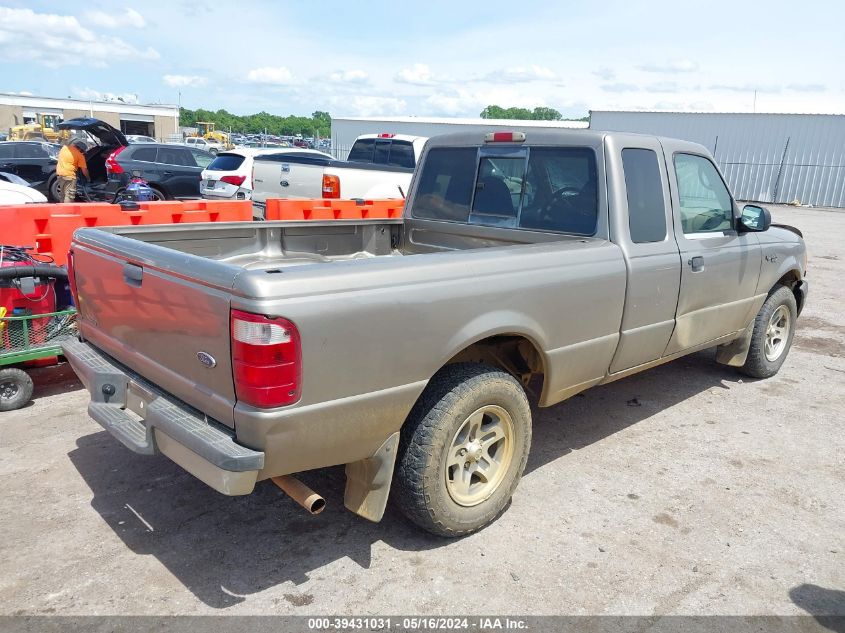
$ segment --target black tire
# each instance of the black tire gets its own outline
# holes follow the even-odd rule
[[[519,382],[509,374],[485,364],[459,363],[444,367],[432,379],[412,410],[401,431],[392,491],[393,497],[405,515],[418,526],[434,534],[447,537],[457,537],[477,531],[496,519],[508,504],[525,468],[531,441],[531,412],[525,392]],[[447,467],[449,455],[454,455],[458,434],[470,421],[470,416],[485,407],[493,411],[505,410],[511,422],[511,439],[496,445],[494,454],[502,457],[497,473],[489,484],[481,483],[483,499],[471,505],[458,503],[451,488],[450,475],[466,477],[460,466]],[[480,447],[471,467],[465,465],[469,474],[483,462],[490,466],[490,452],[482,455]],[[483,419],[492,425],[495,419],[485,413]],[[488,432],[482,430],[474,437],[479,438]],[[478,475],[470,474],[467,481],[471,481]]]
[[[50,202],[59,202],[59,185],[58,178],[55,176],[48,181],[48,193],[47,197]]]
[[[783,364],[787,356],[793,340],[797,315],[797,306],[795,297],[791,289],[785,286],[779,285],[774,287],[756,316],[748,354],[745,364],[739,369],[742,373],[755,378],[767,378],[776,374]],[[782,346],[778,346],[777,354],[767,353],[766,343],[769,326],[776,311],[781,315],[788,314],[788,321],[785,326],[785,336],[775,340],[783,340]],[[770,348],[769,352],[776,351]]]
[[[26,405],[31,399],[33,391],[33,383],[31,377],[23,370],[16,368],[5,368],[0,370],[0,412],[16,410]]]
[[[155,187],[151,186],[151,189],[153,193],[153,197],[155,201],[163,201],[168,199],[167,195],[159,189]]]

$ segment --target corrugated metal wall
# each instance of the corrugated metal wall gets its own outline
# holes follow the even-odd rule
[[[597,130],[635,132],[673,137],[700,143],[712,152],[738,199],[777,203],[787,203],[797,199],[803,204],[819,206],[845,207],[845,115],[634,112],[610,111],[592,111],[590,127]]]

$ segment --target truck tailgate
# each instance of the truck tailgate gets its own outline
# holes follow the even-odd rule
[[[78,323],[81,335],[93,345],[155,384],[220,422],[232,427],[235,398],[231,364],[229,326],[229,289],[240,268],[104,232],[83,229],[75,233],[72,260],[79,305]]]

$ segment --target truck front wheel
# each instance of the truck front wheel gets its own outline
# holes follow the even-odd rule
[[[503,511],[519,482],[527,460],[531,439],[531,412],[525,392],[517,380],[507,373],[485,364],[460,363],[446,366],[434,376],[414,407],[402,429],[393,486],[393,497],[408,518],[419,526],[437,535],[453,537],[469,534],[489,524]]]
[[[787,286],[777,286],[769,295],[756,317],[746,362],[739,370],[753,378],[767,378],[776,374],[784,362],[792,343],[797,315],[797,305],[793,292]]]

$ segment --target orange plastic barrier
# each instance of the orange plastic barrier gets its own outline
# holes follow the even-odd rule
[[[284,199],[268,199],[266,203],[265,220],[322,220],[345,219],[391,219],[402,218],[404,201],[400,199],[392,200],[368,200],[364,201],[331,199],[299,200]]]
[[[251,201],[228,201],[190,200],[186,201],[170,201],[140,202],[138,210],[124,210],[118,205],[103,203],[37,204],[0,206],[0,244],[34,247],[36,253],[52,257],[58,265],[65,265],[73,231],[82,227],[166,224],[209,222],[250,221],[253,215]]]

